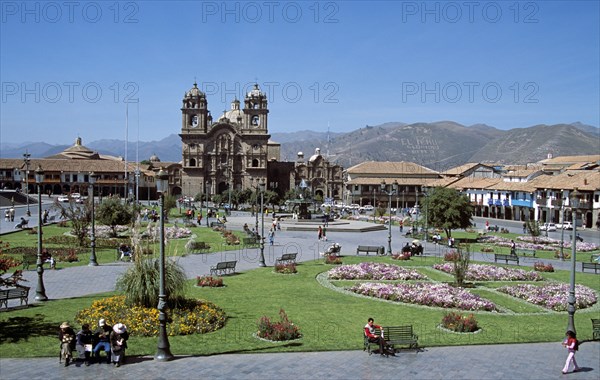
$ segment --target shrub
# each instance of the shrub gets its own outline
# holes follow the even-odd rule
[[[197,286],[202,287],[222,287],[223,285],[223,280],[221,277],[203,276],[198,276],[197,279]]]
[[[482,247],[481,250],[481,252],[487,253],[491,253],[494,252],[494,248],[492,247]]]
[[[126,325],[130,334],[136,336],[158,336],[158,318],[159,312],[156,305],[152,307],[132,306],[126,305],[124,296],[115,296],[94,301],[90,307],[79,311],[75,317],[75,321],[81,324],[87,323],[94,327],[100,318],[104,318],[109,325],[120,322]],[[224,311],[214,304],[204,300],[195,300],[185,299],[178,308],[169,310],[168,315],[170,321],[167,325],[167,332],[169,336],[211,332],[219,329],[224,326],[226,318]]]
[[[63,250],[58,250],[53,253],[52,254],[56,261],[61,262],[75,262],[79,261],[79,259],[77,255],[77,250],[75,249],[69,249],[65,251]]]
[[[441,325],[445,328],[457,332],[476,332],[479,328],[475,317],[473,314],[463,315],[455,312],[451,312],[444,315]]]
[[[328,264],[333,264],[335,265],[342,264],[342,258],[334,254],[331,255],[329,255],[325,256],[325,263]]]
[[[158,259],[150,258],[139,258],[134,261],[134,265],[119,277],[116,285],[117,289],[125,293],[127,304],[134,306],[155,307],[158,303],[158,297],[160,285],[159,266],[160,264]],[[187,279],[183,268],[171,260],[165,260],[165,291],[169,296],[167,301],[170,308],[176,308],[184,298],[186,279]]]
[[[457,252],[457,258],[453,261],[454,267],[454,275],[456,282],[457,286],[462,287],[464,283],[469,266],[470,260],[470,252],[467,245],[467,249],[464,251],[459,248]]]
[[[286,264],[279,264],[275,265],[275,272],[277,273],[288,274],[292,274],[297,273],[296,264],[294,263],[290,263]]]
[[[563,250],[563,257],[565,260],[570,259],[571,255],[567,250]],[[560,251],[558,250],[554,252],[554,257],[558,259],[560,259],[561,258]]]
[[[205,242],[199,241],[195,241],[191,240],[186,243],[185,248],[187,253],[194,253],[198,252],[209,251],[211,247],[210,246],[210,245]]]
[[[411,256],[412,255],[408,252],[404,253],[397,253],[392,255],[392,259],[397,260],[410,260]]]
[[[301,337],[300,329],[289,320],[287,315],[283,309],[280,309],[279,313],[280,317],[280,322],[273,322],[269,317],[265,316],[261,317],[258,322],[258,328],[257,335],[258,337],[272,341],[281,341],[297,339]]]
[[[452,250],[444,254],[444,261],[455,261],[459,258],[459,254],[456,251]]]
[[[534,269],[535,271],[544,272],[554,272],[554,269],[551,263],[546,264],[542,262],[535,262],[534,265]]]

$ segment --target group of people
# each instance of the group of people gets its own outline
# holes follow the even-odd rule
[[[64,362],[65,367],[75,360],[72,353],[76,351],[79,358],[83,357],[85,365],[89,366],[92,360],[102,363],[100,351],[106,352],[106,360],[108,364],[114,364],[115,367],[119,367],[123,362],[129,336],[126,326],[122,323],[118,323],[112,326],[106,323],[106,319],[100,319],[97,328],[93,333],[91,330],[89,324],[83,324],[81,330],[76,334],[68,322],[64,322],[60,325],[60,329],[58,335],[61,345],[61,352],[60,357]]]

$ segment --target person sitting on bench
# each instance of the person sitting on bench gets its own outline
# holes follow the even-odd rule
[[[131,251],[129,247],[125,244],[121,244],[119,249],[120,255],[121,253],[119,260],[123,260],[126,256],[127,257],[131,258]]]
[[[404,254],[408,253],[411,254],[411,248],[408,242],[407,242],[405,246],[402,249],[402,253]]]
[[[374,318],[368,318],[368,322],[364,328],[364,332],[369,342],[376,343],[378,344],[380,349],[380,353],[383,357],[386,353],[394,355],[393,353],[386,351],[387,343],[384,338],[383,334],[383,330],[381,326],[374,324]],[[375,335],[375,330],[376,328],[380,330],[381,334],[380,336]]]

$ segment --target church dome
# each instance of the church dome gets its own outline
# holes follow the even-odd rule
[[[185,95],[186,98],[197,97],[205,97],[205,94],[197,87],[197,83],[195,82],[193,86]]]
[[[231,104],[231,109],[223,114],[219,119],[219,121],[226,121],[224,120],[235,122],[242,122],[244,114],[242,110],[240,108],[240,101],[236,98]]]
[[[159,157],[155,154],[154,154],[150,157],[149,161],[152,162],[160,162],[160,161]]]
[[[258,84],[255,83],[253,89],[247,93],[247,97],[262,97],[266,98],[266,95],[263,93],[261,91]]]
[[[315,154],[310,157],[309,161],[312,162],[321,157],[320,148],[316,148],[315,150]]]

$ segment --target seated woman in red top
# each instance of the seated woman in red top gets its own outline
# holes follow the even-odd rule
[[[364,332],[369,342],[375,343],[379,344],[380,349],[380,353],[382,356],[386,353],[385,349],[387,344],[383,336],[383,331],[381,326],[374,324],[374,318],[368,318],[368,322],[364,328]],[[381,332],[381,336],[375,335],[375,330],[377,327]]]

